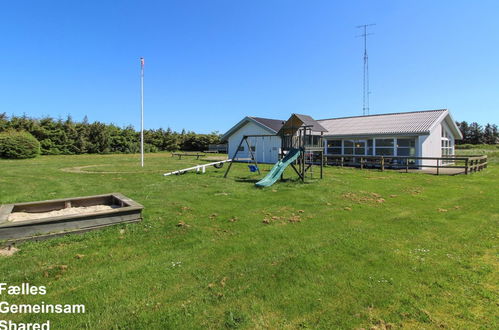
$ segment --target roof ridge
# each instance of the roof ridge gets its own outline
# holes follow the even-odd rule
[[[270,120],[281,121],[285,121],[281,119],[268,118],[264,117],[248,116],[247,116],[248,118],[257,119],[255,118],[262,119]]]
[[[318,119],[316,121],[334,120],[341,119],[355,118],[364,117],[388,116],[392,115],[409,114],[413,113],[432,112],[442,111],[446,111],[449,109],[434,109],[432,110],[421,110],[405,112],[387,113],[382,114],[364,115],[353,116],[341,117],[332,118]]]

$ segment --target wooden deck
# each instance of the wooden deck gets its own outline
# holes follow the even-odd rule
[[[488,163],[486,155],[458,156],[436,157],[414,157],[392,156],[363,156],[341,155],[324,155],[326,164],[336,166],[349,166],[358,167],[362,169],[367,168],[385,170],[390,169],[408,173],[411,172],[425,173],[439,175],[446,175],[469,174],[480,171],[486,168]]]

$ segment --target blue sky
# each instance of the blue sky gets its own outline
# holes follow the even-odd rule
[[[139,127],[140,119],[139,79],[140,57],[145,57],[145,128],[191,129],[197,132],[225,131],[246,115],[285,119],[293,112],[308,114],[317,119],[362,114],[362,68],[363,46],[356,25],[376,22],[368,42],[370,65],[371,113],[380,113],[449,108],[456,120],[499,123],[499,1],[323,1],[265,0],[97,1],[32,1],[18,0],[1,3],[0,26],[2,33],[0,88],[0,112],[19,115],[65,117],[69,114],[77,121],[88,115],[89,120]]]

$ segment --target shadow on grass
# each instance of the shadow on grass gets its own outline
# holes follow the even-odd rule
[[[233,181],[237,182],[248,183],[253,183],[253,184],[259,181],[259,179],[242,178],[237,178]]]

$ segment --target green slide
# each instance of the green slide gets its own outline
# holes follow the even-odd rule
[[[276,163],[271,170],[262,180],[261,180],[254,184],[259,187],[266,187],[270,186],[276,182],[284,171],[288,165],[289,165],[299,157],[301,153],[299,149],[291,149],[285,157],[281,160]]]

